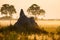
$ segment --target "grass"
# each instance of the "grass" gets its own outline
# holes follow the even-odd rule
[[[12,29],[12,26],[4,26],[4,27],[0,28],[0,40],[20,40],[20,38],[21,38],[21,40],[28,40],[28,37],[31,36],[32,38],[34,38],[34,36],[32,37],[33,34],[32,35],[28,35],[28,34],[25,35],[25,34],[22,33],[19,33],[15,31]],[[40,26],[40,28],[44,27],[45,30],[49,32],[54,32],[54,36],[55,34],[58,35],[56,34],[56,28],[59,26],[60,26],[59,22],[60,23],[60,20],[37,20],[36,22],[37,22],[37,24]],[[0,20],[1,23],[0,24],[2,24],[2,23],[4,24],[6,24],[6,23],[10,25],[9,23],[9,20],[7,21],[6,19],[5,21],[4,20]],[[13,23],[14,24],[16,22],[16,20],[12,20],[11,23]],[[44,36],[41,33],[40,36]],[[3,23],[3,21],[5,22]],[[52,35],[51,36],[52,37]],[[50,37],[48,36],[48,37]],[[45,35],[45,34],[44,34]],[[48,34],[47,34],[48,35]],[[28,36],[27,35],[28,35]],[[22,38],[21,37],[22,37]],[[57,38],[57,37],[56,38]]]
[[[36,40],[37,37],[37,40],[38,40],[38,38],[41,39],[39,38],[40,36],[43,37],[44,40],[44,36],[46,38],[48,36],[48,37],[52,37],[53,38],[52,35],[50,35],[50,33],[47,34],[41,33],[41,34],[30,34],[30,35],[29,34],[20,33],[16,32],[16,31],[12,30],[12,28],[15,28],[12,25],[11,26],[4,27],[0,29],[0,40],[31,40],[31,39]],[[56,34],[57,35],[55,32],[54,35]],[[29,38],[29,36],[31,37]],[[38,36],[38,35],[40,35]],[[50,36],[49,36],[50,35]],[[46,37],[45,36],[46,36]],[[48,38],[47,39],[48,39]]]

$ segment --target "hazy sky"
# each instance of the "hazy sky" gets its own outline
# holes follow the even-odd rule
[[[38,5],[43,9],[46,11],[46,12],[45,18],[49,19],[47,18],[52,19],[60,19],[60,0],[0,0],[0,6],[1,8],[2,4],[6,4],[4,3],[9,4],[10,4],[14,5],[17,11],[17,16],[18,16],[21,8],[23,8],[25,13],[26,13],[27,8],[33,4],[37,4]]]

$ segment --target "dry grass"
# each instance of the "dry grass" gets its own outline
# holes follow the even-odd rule
[[[60,26],[60,20],[38,20],[36,21],[37,23],[40,27],[44,27],[47,31],[51,31],[55,32],[57,27]],[[10,20],[0,20],[0,28],[5,26],[5,27],[10,25]],[[11,20],[11,24],[14,25],[16,21],[17,23],[17,20],[16,20]]]

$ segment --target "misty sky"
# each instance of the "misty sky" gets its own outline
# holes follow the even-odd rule
[[[47,12],[46,13],[45,18],[48,19],[60,19],[60,0],[0,0],[0,6],[1,8],[2,4],[7,4],[14,5],[17,11],[17,15],[13,15],[19,17],[19,13],[21,8],[25,10],[24,11],[27,15],[26,9],[27,11],[27,8],[33,4],[37,4],[38,5],[43,9]]]

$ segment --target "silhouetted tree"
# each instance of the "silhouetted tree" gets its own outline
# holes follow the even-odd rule
[[[16,10],[13,5],[5,4],[3,4],[1,8],[1,14],[5,14],[7,18],[7,14],[8,14],[11,16],[9,17],[12,18],[12,14],[17,12],[16,11]],[[11,19],[10,20],[10,26],[11,24]]]
[[[36,17],[36,15],[44,15],[45,14],[45,10],[41,9],[40,8],[37,4],[34,4],[30,6],[27,10],[28,13],[33,13],[31,14],[35,15],[35,19]]]
[[[9,13],[12,18],[12,14],[17,12],[16,11],[16,10],[14,6],[12,5],[10,5],[9,8]]]
[[[5,14],[7,17],[7,14],[10,14],[10,18],[14,12],[15,14],[16,12],[16,10],[13,5],[5,4],[3,4],[1,8],[1,14]]]
[[[9,4],[3,4],[1,8],[1,14],[3,14],[7,15],[8,11]]]

